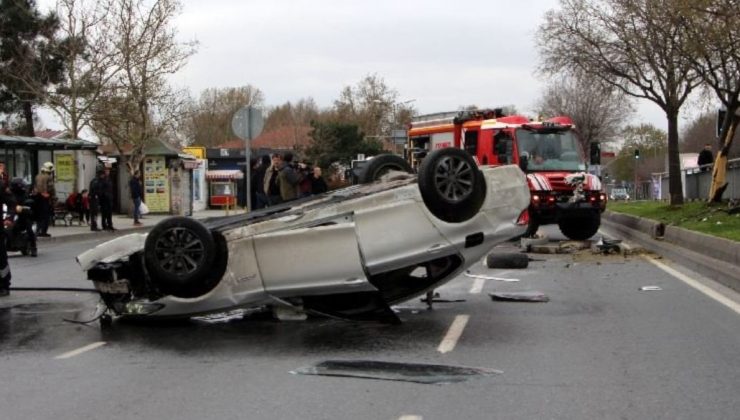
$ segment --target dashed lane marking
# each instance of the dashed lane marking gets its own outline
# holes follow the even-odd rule
[[[68,352],[62,354],[55,357],[55,359],[67,359],[95,349],[100,347],[106,344],[106,342],[96,342]]]
[[[447,353],[452,351],[455,347],[469,319],[469,315],[458,315],[453,322],[442,341],[438,347],[438,351],[441,353]]]
[[[661,262],[651,258],[644,257],[650,262],[667,273],[677,278],[692,287],[731,309],[740,315],[740,304],[730,299],[696,280],[691,278],[684,274],[672,268]]]

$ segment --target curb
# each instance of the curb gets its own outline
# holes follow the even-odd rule
[[[607,211],[602,214],[602,223],[607,227],[619,232],[624,238],[637,243],[643,247],[658,254],[680,262],[683,266],[698,272],[715,281],[735,290],[740,291],[740,243],[673,226],[666,226],[659,222],[628,215]]]

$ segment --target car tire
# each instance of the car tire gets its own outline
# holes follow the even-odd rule
[[[468,220],[477,214],[485,200],[486,192],[485,179],[472,157],[462,149],[446,148],[434,151],[425,157],[419,168],[418,182],[422,197],[429,211],[436,217],[444,221],[452,223],[460,223]]]
[[[409,163],[401,157],[393,154],[381,154],[370,159],[359,177],[358,182],[362,184],[370,183],[378,181],[381,177],[391,171],[398,171],[412,173],[413,171]]]
[[[564,217],[559,220],[558,225],[560,230],[563,235],[572,240],[585,240],[590,238],[597,233],[600,226],[600,213],[594,211],[594,213],[586,215],[582,217]]]
[[[526,254],[516,253],[491,253],[486,258],[486,265],[488,268],[499,269],[523,269],[528,267],[529,258]]]
[[[213,235],[204,225],[193,219],[185,217],[173,217],[162,221],[153,228],[146,238],[144,253],[146,267],[153,282],[162,293],[182,298],[192,298],[201,296],[214,288],[220,278],[214,280],[209,275],[216,257],[216,247]]]

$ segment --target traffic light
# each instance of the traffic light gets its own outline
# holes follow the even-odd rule
[[[640,153],[639,149],[635,149],[634,152],[634,158],[636,159],[640,159]]]

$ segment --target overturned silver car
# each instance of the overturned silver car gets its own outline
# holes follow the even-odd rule
[[[184,217],[173,217],[162,221],[147,234],[130,234],[100,245],[78,256],[78,261],[99,292],[108,311],[123,317],[186,317],[238,308],[284,306],[303,311],[350,319],[373,319],[396,318],[388,306],[419,295],[452,279],[481,258],[497,243],[522,234],[526,228],[524,215],[530,199],[525,175],[515,166],[478,168],[468,153],[458,149],[443,149],[427,155],[417,175],[389,173],[379,182],[346,188],[246,214],[198,221]]]

